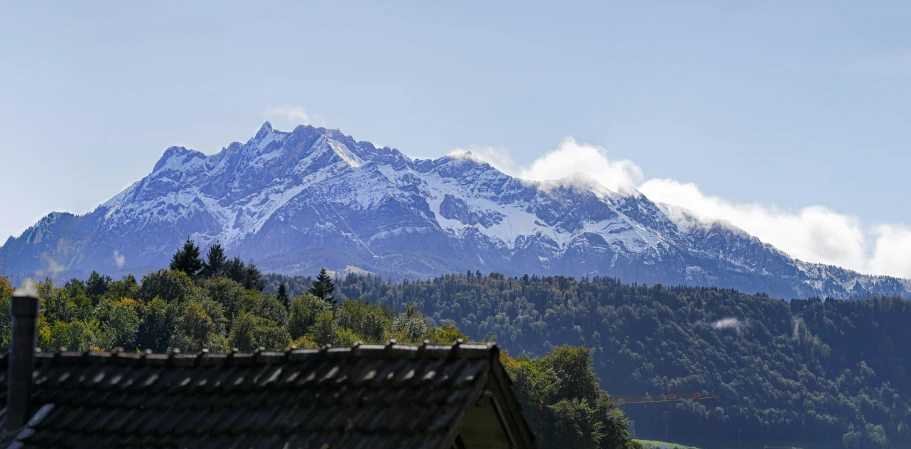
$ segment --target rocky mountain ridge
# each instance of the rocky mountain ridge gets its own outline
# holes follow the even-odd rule
[[[532,182],[510,177],[469,154],[415,161],[397,150],[355,140],[339,131],[300,125],[291,132],[277,131],[267,121],[247,143],[233,143],[213,156],[176,146],[167,149],[150,174],[84,216],[53,212],[16,238],[10,238],[0,249],[0,273],[16,277],[52,275],[58,277],[83,276],[92,269],[113,274],[146,272],[165,266],[177,246],[189,235],[204,248],[219,240],[230,254],[254,259],[261,270],[289,274],[313,274],[319,267],[340,268],[351,265],[392,278],[414,278],[470,270],[495,271],[511,275],[550,274],[613,276],[631,282],[719,286],[789,298],[888,295],[911,296],[911,281],[881,276],[867,276],[837,267],[801,262],[731,225],[702,221],[682,208],[653,202],[639,192],[614,192],[582,177],[550,182]]]

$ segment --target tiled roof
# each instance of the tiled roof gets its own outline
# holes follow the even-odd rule
[[[240,448],[261,447],[290,448],[439,448],[451,445],[468,410],[480,398],[494,363],[498,366],[498,349],[493,345],[414,346],[392,344],[275,352],[216,354],[161,354],[114,352],[64,352],[36,354],[32,412],[36,415],[20,436],[21,447],[101,448],[106,447]],[[5,355],[0,355],[0,408],[5,407],[7,364]]]

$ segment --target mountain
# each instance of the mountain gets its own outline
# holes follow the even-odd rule
[[[219,240],[229,253],[253,259],[262,270],[286,274],[312,274],[322,266],[337,270],[349,266],[392,277],[420,277],[471,270],[492,271],[521,276],[525,273],[612,276],[630,282],[719,286],[789,298],[889,295],[911,296],[911,281],[887,277],[862,275],[839,267],[801,262],[727,223],[701,221],[684,209],[651,201],[639,192],[613,192],[588,179],[576,177],[550,182],[532,182],[508,176],[469,154],[429,160],[412,159],[393,149],[356,141],[338,131],[300,125],[291,132],[277,131],[267,121],[247,143],[233,143],[212,156],[178,146],[167,149],[150,174],[84,216],[54,212],[0,247],[0,273],[18,276],[83,276],[92,269],[112,274],[149,272],[168,264],[171,255],[188,235],[204,248]]]

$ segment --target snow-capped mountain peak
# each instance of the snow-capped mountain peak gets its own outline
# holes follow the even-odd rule
[[[251,140],[261,141],[266,135],[273,132],[273,127],[269,121],[265,121],[261,126],[258,131]]]
[[[732,226],[705,220],[683,209],[653,202],[636,190],[614,192],[582,174],[555,181],[533,182],[510,177],[468,152],[427,160],[413,160],[394,149],[360,142],[336,130],[301,125],[286,133],[265,122],[247,143],[234,142],[212,156],[181,147],[169,147],[148,175],[86,215],[52,214],[0,249],[0,273],[25,276],[43,272],[77,276],[93,270],[140,274],[166,265],[171,254],[188,235],[204,247],[219,240],[231,254],[253,259],[267,271],[310,274],[322,266],[342,268],[349,264],[389,276],[416,277],[470,270],[497,271],[517,276],[525,273],[614,276],[632,282],[720,286],[787,297],[909,294],[911,283],[905,280],[861,275],[841,268],[802,263]]]

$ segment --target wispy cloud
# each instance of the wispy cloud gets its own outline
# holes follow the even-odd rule
[[[685,208],[705,222],[723,221],[736,226],[798,259],[810,262],[830,264],[866,273],[911,278],[911,227],[898,224],[880,224],[866,225],[857,217],[841,213],[821,205],[811,205],[796,211],[783,210],[773,205],[754,203],[739,203],[703,193],[696,184],[670,179],[646,179],[641,169],[633,161],[611,159],[606,149],[598,146],[576,142],[571,136],[561,142],[556,150],[545,154],[525,166],[516,165],[508,150],[494,147],[468,147],[474,156],[487,162],[505,173],[525,179],[544,181],[568,178],[577,173],[584,173],[611,190],[637,189],[652,200]]]
[[[497,147],[472,145],[470,146],[456,149],[448,155],[452,157],[474,157],[487,163],[504,173],[517,176],[517,168],[510,152],[506,147]]]
[[[728,201],[716,196],[705,195],[695,184],[668,179],[652,179],[642,184],[638,189],[652,200],[680,206],[692,211],[707,220],[721,220],[726,221],[801,260],[835,265],[866,273],[911,277],[911,260],[907,256],[911,251],[911,228],[895,224],[864,225],[858,217],[839,213],[829,208],[817,205],[805,207],[797,211],[784,211],[774,206],[754,203],[744,204]]]
[[[605,149],[594,145],[579,143],[571,136],[562,140],[557,149],[547,153],[525,166],[518,166],[514,161],[509,150],[501,147],[489,147],[473,146],[456,150],[450,155],[455,156],[470,154],[503,172],[524,179],[542,181],[552,181],[565,179],[570,183],[574,175],[582,174],[597,180],[606,187],[613,190],[627,190],[634,189],[644,180],[641,168],[629,160],[613,160],[609,158]]]
[[[302,124],[306,125],[311,124],[311,120],[310,116],[304,107],[299,105],[293,106],[267,106],[262,113],[267,117],[275,118],[276,117],[280,117],[285,119],[294,124]]]
[[[711,325],[716,329],[734,329],[741,333],[745,326],[743,322],[736,318],[723,318],[712,323]]]
[[[40,255],[40,257],[44,263],[44,267],[36,272],[37,275],[41,277],[46,276],[55,277],[59,274],[65,270],[65,267],[54,259],[49,253],[45,252]]]
[[[734,317],[727,317],[711,322],[700,320],[694,323],[693,326],[698,327],[702,326],[709,327],[719,330],[734,329],[738,334],[748,329],[750,325],[749,321],[743,321]]]
[[[116,265],[118,269],[122,269],[125,263],[125,256],[119,253],[116,249],[113,253],[113,257]]]

